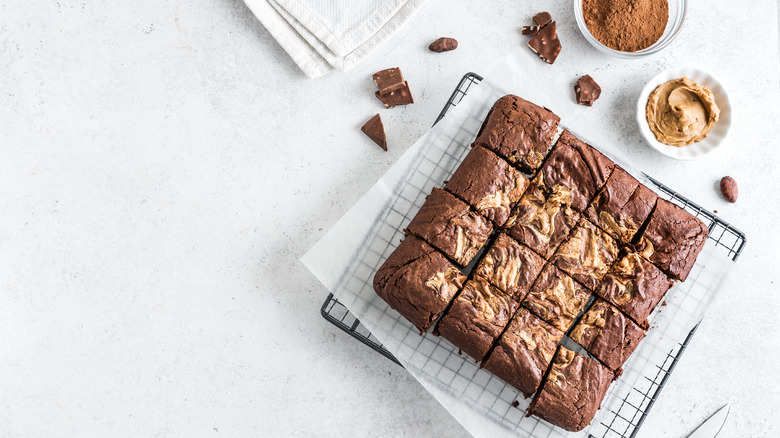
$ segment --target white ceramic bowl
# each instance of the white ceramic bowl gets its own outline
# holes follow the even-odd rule
[[[673,68],[662,72],[650,80],[640,94],[637,103],[637,120],[641,134],[649,145],[664,155],[680,160],[692,160],[700,158],[710,153],[716,149],[723,143],[727,136],[731,122],[732,115],[727,92],[713,76],[706,72],[695,68]],[[715,124],[707,137],[701,141],[687,146],[679,147],[667,145],[657,141],[646,120],[646,106],[649,95],[660,85],[671,80],[680,78],[685,76],[709,89],[713,94],[720,111],[719,121]]]

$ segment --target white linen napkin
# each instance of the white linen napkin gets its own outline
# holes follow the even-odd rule
[[[309,78],[317,78],[335,69],[346,71],[356,64],[400,27],[425,0],[244,0],[248,7]]]

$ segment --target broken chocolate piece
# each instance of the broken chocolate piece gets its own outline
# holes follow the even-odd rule
[[[522,26],[521,31],[522,35],[535,35],[538,33],[542,26],[538,25],[532,25],[528,26]]]
[[[407,82],[404,82],[402,88],[390,92],[386,94],[381,94],[378,90],[374,95],[384,103],[385,108],[392,108],[398,105],[414,104],[414,102]]]
[[[544,27],[546,25],[551,22],[551,16],[549,12],[541,12],[534,16],[533,19],[540,27]]]
[[[457,49],[459,43],[454,38],[442,37],[430,44],[429,49],[431,51],[440,53],[441,52],[445,52]]]
[[[601,92],[601,88],[590,75],[585,75],[578,80],[575,85],[574,88],[576,95],[577,103],[580,104],[590,106],[599,98]]]
[[[374,116],[362,126],[361,129],[365,134],[385,151],[387,151],[387,146],[385,130],[379,114],[377,114]]]
[[[404,79],[400,70],[397,66],[396,68],[391,68],[377,72],[373,75],[373,79],[379,91],[377,92],[381,95],[384,95],[396,90],[403,88],[405,83]]]
[[[557,33],[556,23],[554,21],[543,27],[534,37],[529,40],[528,45],[541,59],[550,64],[553,64],[561,50],[561,45]]]

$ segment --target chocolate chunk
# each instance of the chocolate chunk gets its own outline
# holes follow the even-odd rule
[[[541,59],[550,64],[553,64],[561,50],[561,45],[557,33],[556,22],[552,22],[545,26],[533,37],[529,40],[528,45]]]
[[[403,76],[399,67],[379,71],[373,75],[373,79],[379,91],[377,92],[381,95],[385,95],[395,90],[403,88],[405,84]]]
[[[402,88],[390,92],[386,94],[381,94],[379,91],[375,92],[376,97],[381,100],[386,108],[392,108],[398,105],[414,104],[414,102],[407,82],[404,82]]]
[[[362,126],[361,130],[370,138],[384,150],[387,151],[387,146],[385,130],[379,114],[377,114],[374,116]]]
[[[445,52],[457,49],[458,45],[458,41],[453,38],[441,37],[429,45],[429,50],[435,52]]]
[[[544,27],[546,25],[551,22],[551,16],[549,12],[541,12],[533,17],[533,19],[540,27]]]
[[[538,33],[542,26],[538,25],[532,25],[528,26],[522,26],[521,31],[522,35],[535,35]]]
[[[580,104],[590,106],[598,99],[601,93],[601,88],[590,75],[584,75],[575,84],[574,88],[576,95],[577,103]]]

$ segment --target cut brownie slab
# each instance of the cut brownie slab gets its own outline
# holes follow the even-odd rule
[[[482,360],[495,340],[501,333],[516,310],[518,305],[516,301],[493,286],[486,279],[475,277],[466,283],[461,294],[457,297],[448,311],[438,324],[436,330],[440,334],[478,362]]]
[[[491,234],[493,227],[489,220],[472,211],[468,205],[451,194],[435,187],[409,225],[407,231],[421,238],[442,252],[461,266],[467,266],[483,245]]]
[[[549,373],[541,388],[529,406],[528,415],[535,415],[551,423],[568,431],[580,431],[590,424],[599,408],[614,377],[613,373],[606,367],[594,360],[581,355],[560,346],[554,358]]]
[[[502,291],[508,294],[518,301],[522,301],[546,262],[542,258],[527,247],[518,243],[511,238],[502,233],[495,240],[475,268],[475,273],[486,279]]]
[[[639,252],[657,266],[672,277],[682,281],[686,279],[706,241],[708,234],[708,228],[702,221],[675,204],[663,199],[659,199],[656,204],[646,228],[636,247]]]
[[[483,124],[474,144],[488,148],[525,171],[532,172],[536,171],[541,164],[545,155],[552,144],[560,122],[560,118],[547,109],[534,104],[514,95],[507,95],[496,101]]]
[[[502,226],[506,221],[514,205],[518,202],[528,185],[528,181],[521,173],[495,154],[487,149],[477,146],[472,149],[444,188],[467,202],[481,214],[493,221],[496,226]]]
[[[549,263],[541,272],[522,304],[542,319],[565,333],[572,324],[578,314],[582,311],[591,295],[588,290],[576,282],[568,275],[553,265]]]
[[[525,309],[521,307],[514,316],[507,329],[502,335],[497,345],[490,354],[483,367],[516,388],[527,397],[536,391],[555,353],[557,346],[563,335],[561,331],[546,323]]]
[[[631,243],[633,238],[652,211],[658,197],[653,191],[643,185],[619,166],[615,167],[606,184],[591,203],[585,213],[587,218],[615,239],[625,245]]]
[[[545,193],[535,182],[531,182],[528,188],[505,225],[507,234],[533,249],[539,254],[546,259],[552,256],[557,248],[566,238],[579,219],[579,214],[571,208],[572,195],[570,189],[562,185],[555,185],[549,193]]]
[[[387,259],[374,276],[374,289],[381,298],[418,328],[421,333],[426,331],[453,298],[466,280],[458,268],[432,247],[417,237],[408,236]]]
[[[563,185],[571,190],[572,196],[572,207],[579,212],[584,211],[599,189],[605,184],[615,165],[612,161],[592,147],[576,137],[567,130],[564,130],[536,176],[536,180],[543,189],[548,190],[558,185]]]
[[[563,244],[559,247],[551,261],[574,278],[592,291],[596,289],[599,283],[617,258],[619,250],[615,241],[608,235],[587,220],[581,220],[577,227]]]
[[[596,290],[597,295],[610,302],[643,327],[648,328],[647,318],[673,284],[672,280],[654,265],[636,253],[627,253],[613,265]]]
[[[622,313],[618,309],[602,299],[597,299],[574,327],[570,335],[571,338],[613,371],[617,371],[634,351],[645,335],[645,331],[629,318]]]

